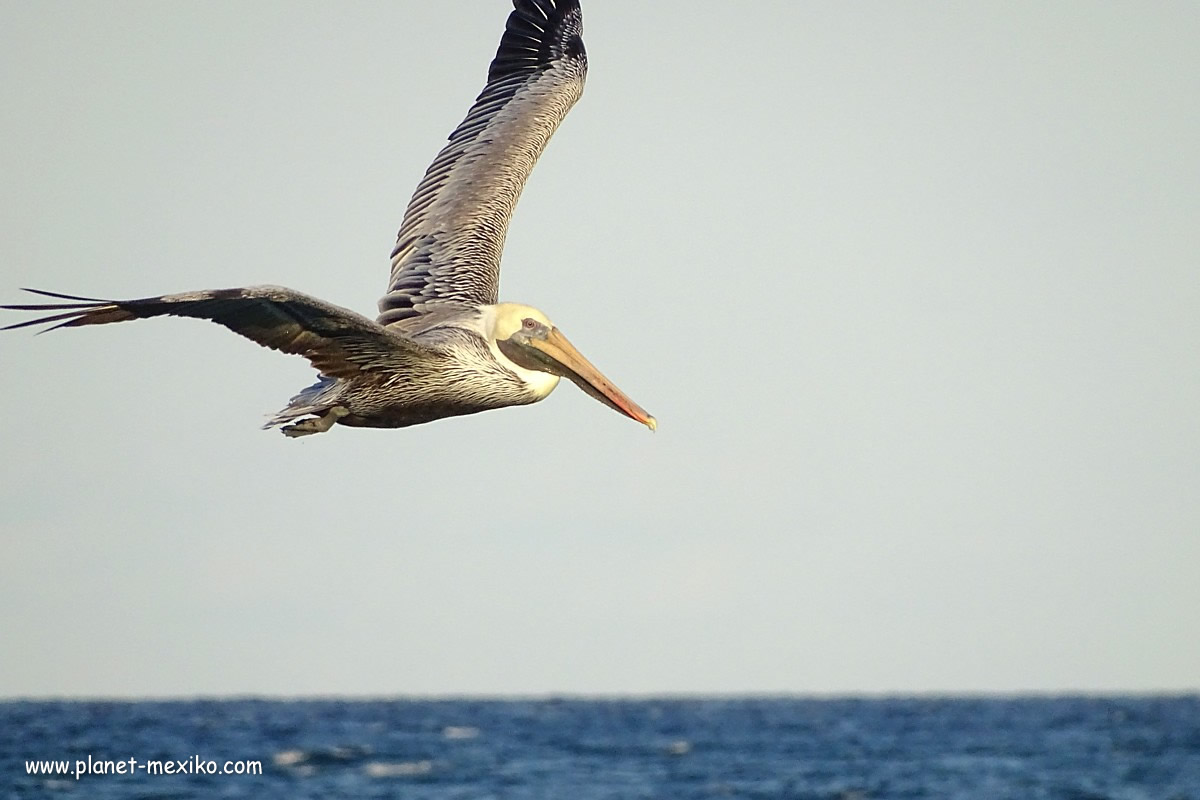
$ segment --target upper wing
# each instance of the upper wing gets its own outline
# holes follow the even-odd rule
[[[582,15],[578,0],[516,0],[482,93],[425,174],[407,208],[392,257],[392,271],[387,294],[379,301],[379,322],[385,325],[420,313],[436,304],[492,304],[497,300],[500,259],[509,220],[526,179],[556,128],[583,91],[587,62],[582,36]]]
[[[165,315],[209,319],[268,348],[306,357],[324,376],[347,377],[363,372],[395,366],[414,353],[429,352],[426,348],[359,314],[284,287],[258,286],[234,289],[208,290],[125,301],[101,300],[27,289],[37,294],[78,302],[0,306],[12,310],[60,312],[5,327],[1,331],[63,320],[53,328],[101,324]]]

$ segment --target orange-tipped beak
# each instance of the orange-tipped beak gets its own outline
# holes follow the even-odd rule
[[[576,349],[557,328],[552,328],[544,339],[530,339],[529,344],[551,360],[560,375],[569,379],[594,398],[617,411],[645,425],[652,431],[658,426],[656,420],[615,386]]]

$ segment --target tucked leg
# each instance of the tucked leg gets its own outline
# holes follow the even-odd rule
[[[351,413],[345,406],[334,406],[322,415],[305,419],[291,425],[281,428],[284,435],[293,438],[313,434],[326,432],[340,419]]]

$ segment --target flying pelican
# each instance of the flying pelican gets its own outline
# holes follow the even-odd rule
[[[583,91],[587,65],[579,0],[515,0],[483,91],[427,171],[409,203],[392,253],[390,282],[375,320],[288,288],[269,286],[200,291],[121,301],[25,290],[71,303],[0,306],[10,310],[58,312],[4,328],[59,322],[50,329],[112,323],[164,315],[208,319],[266,347],[307,358],[319,373],[319,381],[298,394],[266,424],[293,438],[327,431],[335,424],[362,427],[395,428],[543,400],[565,376],[602,403],[654,430],[657,421],[603,376],[539,310],[521,304],[497,302],[500,260],[508,223],[530,171],[557,127]]]

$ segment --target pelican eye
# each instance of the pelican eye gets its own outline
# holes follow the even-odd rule
[[[548,332],[548,326],[533,318],[525,318],[522,322],[522,327],[521,332],[527,336],[535,338],[545,338]]]

